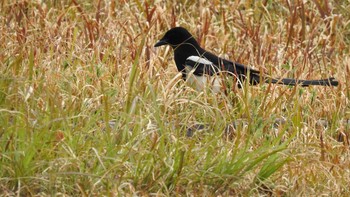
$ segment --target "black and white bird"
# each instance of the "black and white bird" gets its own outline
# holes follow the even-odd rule
[[[333,78],[314,80],[303,80],[287,78],[273,78],[262,75],[259,71],[238,63],[221,58],[211,53],[200,47],[199,43],[196,40],[184,27],[175,27],[166,32],[164,36],[153,46],[158,47],[164,45],[169,45],[173,48],[175,61],[178,71],[182,73],[182,78],[185,80],[195,84],[198,90],[203,89],[209,83],[216,93],[222,88],[222,76],[233,76],[236,81],[237,81],[238,87],[241,87],[243,82],[248,79],[250,85],[255,85],[261,82],[289,85],[296,86],[294,85],[307,86],[313,85],[330,86],[337,86],[338,82]]]

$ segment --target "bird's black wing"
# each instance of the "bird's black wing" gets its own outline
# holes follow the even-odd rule
[[[212,54],[207,52],[201,56],[191,56],[186,59],[185,65],[188,69],[188,71],[193,71],[193,74],[198,76],[207,75],[211,75],[209,76],[215,75],[219,73],[227,74],[233,76],[235,76],[238,80],[242,82],[246,80],[249,72],[249,80],[250,84],[255,84],[259,83],[260,79],[260,72],[258,71],[238,63],[235,63],[225,59],[220,58]]]
[[[248,77],[248,73],[249,75],[249,81],[251,84],[255,84],[259,83],[260,79],[260,73],[259,71],[239,63],[230,61],[230,60],[225,59],[221,58],[209,52],[207,52],[203,54],[205,58],[214,63],[219,70],[222,71],[229,73],[229,74],[234,76],[242,82],[246,80]]]
[[[205,75],[209,75],[211,76],[219,72],[219,68],[212,62],[208,60],[203,57],[197,56],[191,56],[187,58],[185,62],[185,68],[186,66],[189,72],[189,70],[193,71],[193,74],[199,76]]]

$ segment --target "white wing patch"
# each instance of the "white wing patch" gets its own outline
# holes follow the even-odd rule
[[[187,74],[186,81],[189,85],[193,87],[198,91],[202,91],[207,89],[211,89],[213,92],[218,93],[221,91],[222,85],[222,81],[220,76],[216,75],[212,76],[206,75],[198,76],[194,74],[195,69],[191,66],[187,65],[185,65],[185,69]],[[198,56],[191,56],[187,58],[187,62],[189,60],[194,62],[198,64],[212,65],[213,63],[206,59]]]
[[[200,63],[201,64],[212,65],[212,62],[204,58],[197,56],[191,56],[189,57],[185,60],[190,60],[194,62]]]

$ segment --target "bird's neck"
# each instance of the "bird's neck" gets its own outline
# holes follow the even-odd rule
[[[176,57],[177,55],[186,56],[185,59],[186,59],[190,56],[201,56],[203,54],[204,50],[197,44],[199,43],[182,43],[182,44],[175,46],[173,46],[174,52]]]
[[[179,72],[184,72],[185,67],[184,66],[185,63],[187,58],[191,56],[200,56],[205,52],[198,44],[184,43],[182,44],[172,48],[174,48],[174,57],[177,68]]]

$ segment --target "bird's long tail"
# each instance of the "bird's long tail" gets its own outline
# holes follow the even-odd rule
[[[337,86],[339,82],[332,77],[331,78],[315,80],[301,80],[289,78],[275,79],[271,78],[264,81],[267,83],[270,83],[287,85],[296,86],[296,85],[305,86],[315,85],[326,86]]]

